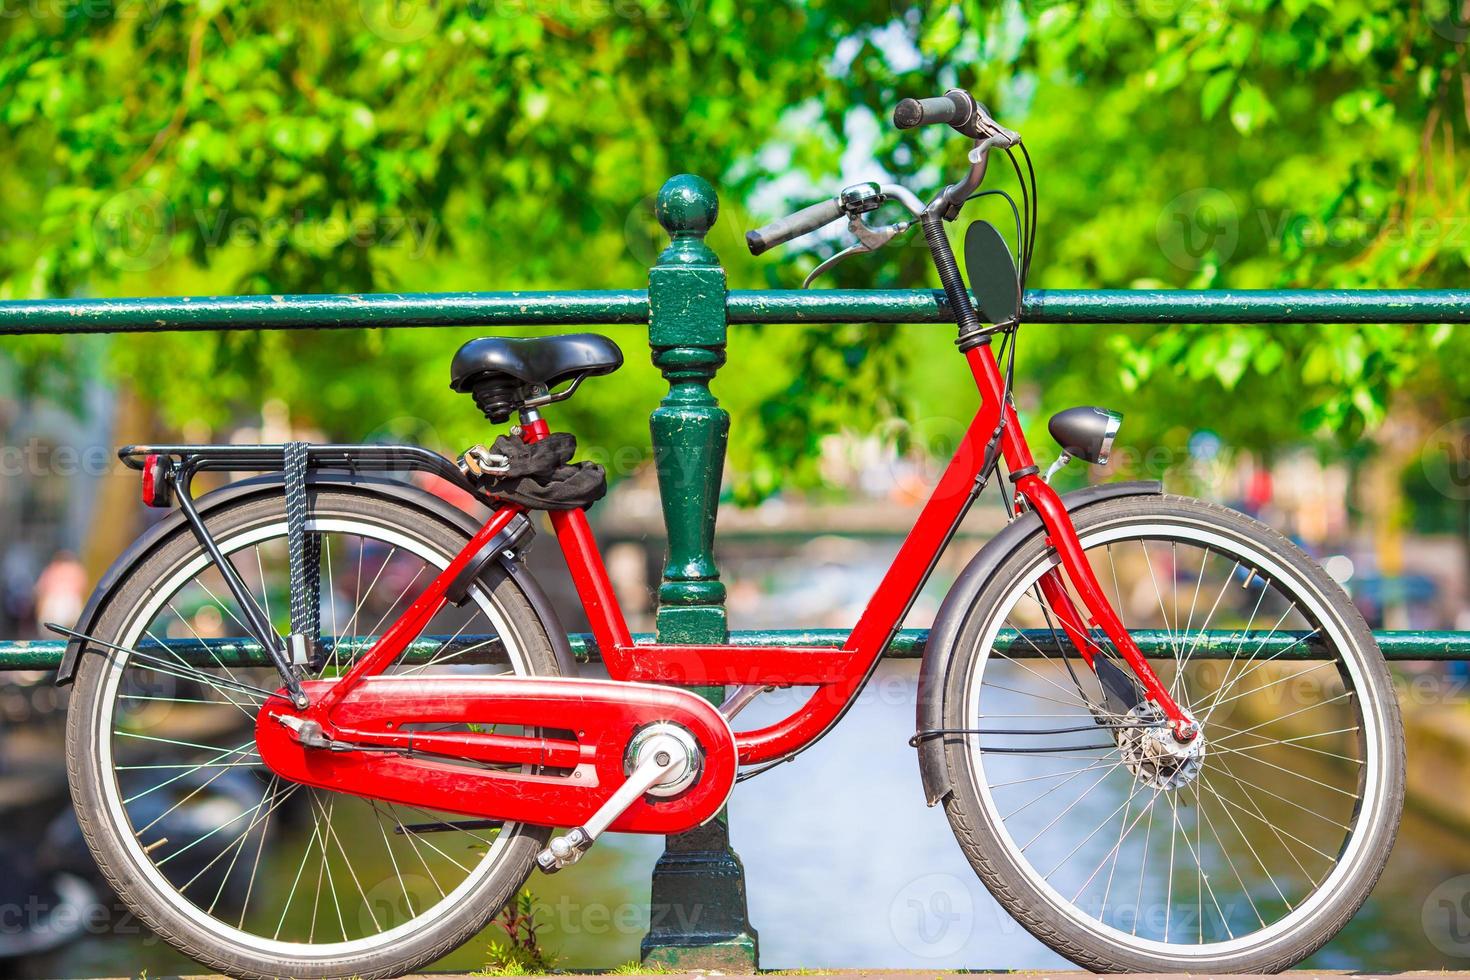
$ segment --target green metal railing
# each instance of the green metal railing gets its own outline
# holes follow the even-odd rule
[[[0,302],[0,335],[351,328],[480,327],[647,324],[652,359],[670,386],[650,420],[668,541],[668,554],[658,594],[657,637],[667,643],[747,643],[840,646],[846,633],[828,630],[731,633],[727,628],[722,584],[712,554],[719,486],[730,421],[709,390],[710,381],[724,364],[727,325],[866,322],[951,323],[943,293],[936,290],[729,290],[718,259],[704,239],[719,213],[714,189],[701,178],[681,174],[667,182],[657,198],[657,214],[671,241],[650,272],[647,290],[417,294],[256,296]],[[1470,290],[1197,291],[1033,290],[1024,297],[1025,316],[1030,322],[1060,324],[1137,323],[1470,323]],[[692,833],[670,838],[652,880],[653,930],[644,942],[645,960],[665,965],[747,971],[757,965],[757,939],[746,913],[743,872],[722,819]],[[1470,633],[1380,632],[1376,637],[1388,658],[1403,660],[1470,659]],[[57,641],[0,641],[0,670],[55,669],[65,645]],[[245,640],[219,640],[209,654],[247,665],[262,662],[259,647]],[[920,655],[927,632],[906,629],[890,644],[889,656]],[[1195,656],[1226,655],[1240,648],[1238,633],[1207,636]],[[1006,635],[1001,643],[1048,648],[1050,637]],[[1266,652],[1312,656],[1310,641],[1289,649],[1287,636]],[[1167,651],[1167,635],[1140,635],[1144,650]],[[574,647],[584,658],[596,655],[589,638],[577,636]]]
[[[649,324],[651,290],[632,290],[184,297],[74,300],[0,301],[0,335],[358,328],[477,327]],[[1470,323],[1470,290],[1028,290],[1022,305],[1027,322],[1055,324],[1264,323],[1297,324],[1338,323]],[[829,290],[728,290],[725,295],[726,324],[885,323],[930,323],[953,322],[941,290]]]

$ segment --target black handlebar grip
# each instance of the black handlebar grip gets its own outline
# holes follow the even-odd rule
[[[759,255],[771,248],[816,230],[842,217],[844,213],[838,199],[834,198],[810,206],[788,216],[776,220],[747,234],[746,241],[752,255]]]
[[[967,109],[955,99],[947,95],[939,97],[921,99],[905,98],[898,103],[893,114],[893,122],[898,129],[908,129],[923,125],[938,123],[950,123],[962,119]]]

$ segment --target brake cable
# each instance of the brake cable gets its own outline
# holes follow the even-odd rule
[[[218,677],[197,669],[180,658],[175,663],[72,629],[48,622],[43,624],[46,629],[74,640],[82,641],[82,651],[86,652],[88,643],[129,656],[134,661],[186,680],[258,696],[268,699],[278,696],[278,692],[265,689],[230,678]]]
[[[917,732],[907,741],[910,746],[917,748],[924,742],[946,735],[976,735],[1035,736],[1092,732],[1099,729],[1116,730],[1159,727],[1154,723],[1131,722],[1119,722],[1043,729],[1021,730],[974,728],[948,728],[928,729]],[[1111,749],[1114,745],[1069,745],[1033,747],[1019,746],[980,746],[977,751],[1002,754],[1043,754],[1060,752]]]

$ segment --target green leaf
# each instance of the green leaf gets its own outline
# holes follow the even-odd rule
[[[1261,90],[1249,82],[1242,81],[1231,100],[1229,113],[1230,121],[1238,132],[1248,135],[1261,127],[1276,115],[1270,102]]]
[[[1232,91],[1236,76],[1234,72],[1229,70],[1222,70],[1211,75],[1204,84],[1201,91],[1201,112],[1206,119],[1212,118],[1223,104],[1226,98]]]

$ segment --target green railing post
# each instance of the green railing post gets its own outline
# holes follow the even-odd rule
[[[724,272],[704,238],[719,213],[716,192],[703,178],[685,174],[667,180],[657,197],[657,217],[671,239],[649,275],[649,337],[653,361],[669,384],[669,391],[650,417],[652,441],[667,533],[668,553],[658,594],[657,633],[661,642],[704,644],[726,642],[725,590],[713,557],[713,537],[730,420],[708,388],[726,353],[726,282]],[[643,961],[669,967],[747,972],[757,968],[758,938],[748,919],[743,867],[729,844],[727,817],[725,813],[692,833],[670,836],[652,876],[650,931],[642,944]],[[724,691],[719,687],[699,690],[717,704]]]

